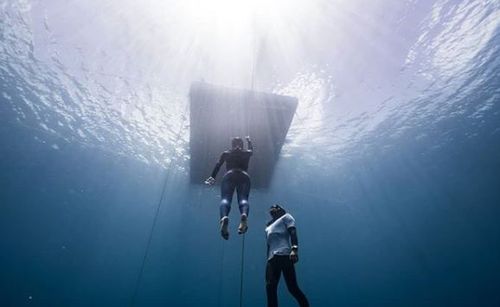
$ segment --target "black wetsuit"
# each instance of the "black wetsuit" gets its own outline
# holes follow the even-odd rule
[[[279,280],[282,272],[289,291],[297,301],[301,307],[308,307],[309,305],[307,298],[298,286],[294,264],[290,259],[290,255],[277,255],[268,261],[266,267],[266,288],[268,307],[278,307],[278,295],[277,293]]]
[[[248,150],[234,149],[223,152],[212,173],[211,177],[215,178],[220,168],[225,161],[226,165],[226,172],[222,180],[221,187],[221,194],[220,215],[221,217],[228,216],[234,192],[236,188],[240,213],[248,216],[249,206],[248,200],[251,186],[250,182],[250,178],[247,172],[250,158],[253,152],[253,148],[251,142],[248,142]]]

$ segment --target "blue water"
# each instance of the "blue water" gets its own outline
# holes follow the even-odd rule
[[[0,306],[239,306],[242,238],[236,234],[237,209],[233,203],[230,241],[222,242],[218,230],[218,189],[189,184],[189,122],[188,93],[190,82],[202,80],[215,84],[295,96],[300,102],[269,189],[251,191],[249,230],[245,238],[243,286],[243,306],[265,306],[265,250],[264,225],[268,218],[266,210],[273,202],[281,202],[296,218],[301,249],[297,271],[299,283],[313,306],[500,306],[500,24],[499,1],[454,0],[420,1],[293,1],[254,6],[248,1],[234,1],[246,9],[238,11],[230,1],[119,1],[79,2],[73,1],[1,0],[0,13]],[[282,280],[279,306],[295,306]]]

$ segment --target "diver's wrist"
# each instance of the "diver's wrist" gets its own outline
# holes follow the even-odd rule
[[[292,251],[298,251],[298,245],[292,245],[291,247]]]

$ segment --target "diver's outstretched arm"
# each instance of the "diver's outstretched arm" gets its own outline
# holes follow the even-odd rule
[[[248,151],[252,151],[253,153],[253,147],[252,142],[250,138],[250,136],[246,136],[247,146],[248,144],[247,148],[248,146]]]
[[[215,183],[215,179],[221,167],[225,161],[225,153],[222,153],[220,157],[218,162],[216,164],[210,176],[205,180],[205,184],[209,185],[213,185]]]

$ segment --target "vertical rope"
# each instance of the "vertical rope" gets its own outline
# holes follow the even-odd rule
[[[223,279],[224,265],[225,247],[225,240],[221,240],[222,242],[222,254],[220,267],[219,276],[219,286],[218,301],[218,305],[219,307],[222,306],[222,301],[221,296],[222,298]]]
[[[257,36],[256,15],[254,11],[253,18],[254,38],[253,45],[254,43],[253,50],[253,60],[251,74],[251,87],[252,95],[255,87],[255,77],[258,58],[259,51],[258,49]],[[244,270],[245,238],[245,234],[243,234],[242,237],[241,255],[240,276],[240,288],[239,303],[239,307],[243,307],[244,281]],[[247,122],[245,123],[246,135],[249,135],[249,126],[248,117],[246,117]]]
[[[148,255],[149,255],[149,251],[154,231],[157,221],[161,206],[162,200],[163,200],[166,189],[168,178],[170,174],[167,171],[165,177],[161,194],[155,213],[152,225],[150,230],[148,239],[145,252],[143,257],[139,274],[136,281],[136,285],[132,299],[131,304],[132,307],[135,306],[135,303],[138,292],[143,274]]]
[[[239,306],[242,307],[243,305],[243,292],[244,274],[244,261],[245,243],[245,235],[244,233],[242,239],[241,258],[240,279],[240,291]]]
[[[136,281],[136,285],[134,291],[131,301],[130,307],[135,306],[137,296],[140,285],[144,271],[146,262],[149,255],[149,252],[153,236],[154,230],[155,229],[162,203],[164,198],[169,177],[170,177],[172,168],[170,167],[166,172],[161,194],[155,212],[152,225],[150,229],[148,239],[142,261],[140,270]],[[182,118],[180,127],[175,139],[176,143],[180,140],[183,129],[185,122],[186,115],[188,108],[187,104]]]

